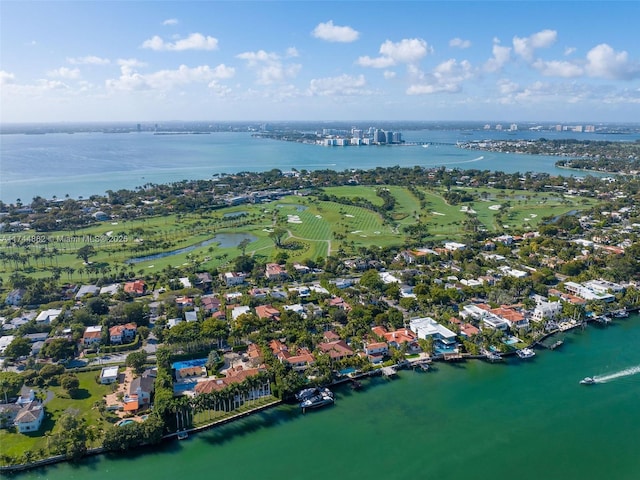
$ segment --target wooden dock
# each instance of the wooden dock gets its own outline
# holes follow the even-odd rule
[[[461,353],[457,352],[453,352],[449,353],[444,353],[442,356],[443,360],[448,361],[460,361],[464,359],[463,355]]]
[[[382,375],[385,377],[389,378],[395,376],[397,373],[396,369],[392,366],[387,366],[389,367],[383,367],[381,370]]]

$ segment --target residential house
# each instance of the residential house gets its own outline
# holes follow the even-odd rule
[[[131,343],[134,339],[137,331],[137,323],[128,323],[123,325],[116,325],[109,328],[109,332],[110,344],[114,345],[119,344]]]
[[[107,367],[103,367],[100,374],[100,384],[110,384],[115,383],[118,379],[119,374],[118,371],[118,366],[109,366]]]
[[[5,304],[9,305],[18,306],[22,301],[22,299],[26,292],[27,289],[17,288],[10,291],[5,300]]]
[[[415,350],[418,348],[417,341],[417,337],[414,332],[406,328],[396,330],[392,332],[388,332],[384,326],[376,326],[372,328],[373,333],[386,341],[388,345],[398,348],[405,344],[409,347],[409,350]]]
[[[296,355],[291,355],[286,358],[286,363],[290,364],[294,370],[299,371],[303,371],[315,363],[315,358],[309,350],[305,348],[301,348],[297,350]]]
[[[175,300],[176,304],[179,308],[190,307],[194,306],[194,299],[190,297],[186,296],[180,296],[182,297],[177,297]]]
[[[389,345],[385,342],[367,342],[364,346],[364,352],[367,356],[370,361],[375,364],[382,363],[383,359],[388,353]]]
[[[16,415],[14,423],[19,433],[31,433],[39,430],[44,417],[44,409],[42,404],[36,400],[32,400],[21,408]]]
[[[82,344],[86,347],[90,347],[90,346],[99,344],[101,341],[102,331],[103,327],[99,325],[95,326],[88,326],[85,330],[82,339]]]
[[[107,294],[111,296],[115,295],[120,289],[120,285],[118,284],[109,284],[111,285],[107,285],[100,288],[100,295],[105,294]]]
[[[535,297],[536,302],[536,306],[533,311],[532,316],[532,320],[537,321],[554,320],[560,316],[562,309],[562,304],[560,301],[550,302],[547,298],[537,295]]]
[[[334,297],[329,300],[328,305],[330,307],[337,307],[348,312],[352,308],[349,303],[348,303],[343,299],[340,297]]]
[[[262,305],[255,307],[256,315],[261,319],[281,320],[280,319],[281,312],[276,308],[271,305]]]
[[[210,272],[203,272],[201,273],[196,273],[196,287],[204,291],[210,291],[213,281]]]
[[[198,319],[198,311],[196,306],[196,310],[185,311],[184,313],[184,317],[186,322],[196,322]]]
[[[521,313],[512,308],[503,306],[490,310],[491,313],[504,320],[507,321],[512,329],[527,328],[529,327],[529,322],[527,318]]]
[[[231,315],[233,320],[235,320],[242,315],[245,314],[251,313],[251,308],[248,306],[237,306],[232,309]]]
[[[100,287],[99,287],[95,285],[82,285],[76,294],[75,297],[76,300],[80,300],[84,297],[90,295],[95,296],[99,295],[100,291]]]
[[[285,280],[288,276],[286,269],[280,265],[276,263],[268,263],[265,267],[265,277],[269,280]]]
[[[226,286],[230,287],[244,284],[246,276],[243,272],[226,272],[223,279],[224,279]]]
[[[335,341],[326,342],[318,344],[317,348],[322,352],[330,356],[332,360],[340,360],[354,355],[354,350],[343,340],[337,340]]]
[[[463,323],[460,327],[460,335],[466,338],[470,338],[480,333],[479,329],[473,325],[469,323]]]
[[[226,377],[222,378],[217,378],[204,381],[198,382],[195,388],[196,395],[210,393],[214,391],[220,391],[234,384],[240,383],[250,377],[256,375],[263,370],[256,368],[246,369],[239,367],[226,370]],[[245,399],[250,400],[254,400],[271,395],[270,382],[268,378],[261,383],[252,387],[244,396],[236,395],[233,400],[232,408],[237,408],[242,405]]]
[[[136,296],[140,296],[145,294],[146,288],[146,283],[142,280],[137,280],[125,283],[124,288],[124,292]]]
[[[36,322],[42,324],[50,324],[54,320],[58,318],[58,316],[62,313],[62,309],[48,309],[39,313],[36,318]]]
[[[220,299],[214,296],[202,296],[201,299],[201,307],[205,313],[210,315],[220,310],[221,303]]]
[[[456,333],[443,326],[438,323],[431,317],[423,317],[410,320],[410,328],[420,339],[433,338],[436,348],[446,348],[448,349],[456,347]]]

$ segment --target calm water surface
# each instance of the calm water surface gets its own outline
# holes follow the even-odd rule
[[[455,145],[407,146],[328,147],[254,138],[248,133],[215,133],[208,135],[155,135],[143,132],[127,134],[90,133],[31,135],[0,135],[0,201],[15,202],[17,198],[27,203],[36,195],[53,198],[88,196],[122,188],[132,189],[147,183],[165,183],[188,179],[211,179],[214,174],[244,171],[266,171],[276,168],[283,171],[328,169],[340,171],[353,168],[367,169],[399,165],[404,167],[423,166],[427,167],[440,166],[497,170],[508,172],[545,172],[568,175],[576,173],[555,168],[556,157],[516,155],[458,149]],[[454,144],[458,141],[493,138],[568,138],[577,135],[570,132],[520,132],[514,137],[502,132],[473,131],[467,135],[458,130],[420,130],[403,132],[406,142],[437,142]],[[638,135],[610,135],[580,134],[577,138],[585,139],[634,141]]]
[[[634,316],[606,328],[591,327],[568,335],[563,346],[554,351],[538,350],[538,355],[530,361],[509,360],[505,366],[474,361],[456,365],[437,364],[437,371],[426,373],[402,371],[396,380],[372,379],[362,391],[338,390],[335,406],[302,415],[295,406],[282,406],[235,423],[195,435],[185,441],[168,443],[161,450],[123,458],[96,457],[79,466],[61,465],[17,476],[20,480],[35,479],[64,480],[78,479],[149,478],[160,480],[220,478],[248,478],[324,480],[328,477],[343,479],[492,479],[639,479],[640,467],[638,444],[640,436],[640,374],[623,374],[640,365],[640,317]],[[611,378],[608,382],[590,386],[579,385],[579,379],[592,375]]]

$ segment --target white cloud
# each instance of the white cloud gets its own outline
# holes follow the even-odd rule
[[[566,56],[568,56],[572,54],[576,51],[576,48],[574,47],[565,47],[564,54]]]
[[[449,42],[449,46],[452,47],[464,49],[471,47],[471,41],[467,40],[464,40],[460,38],[457,37],[452,39]]]
[[[547,29],[542,31],[535,33],[528,37],[522,38],[514,36],[513,41],[513,48],[515,53],[529,62],[533,62],[534,54],[536,49],[549,47],[555,43],[557,38],[557,31]]]
[[[60,68],[48,71],[47,76],[55,78],[70,79],[78,79],[80,76],[80,70],[76,68],[74,69],[70,69],[66,67],[60,67]]]
[[[422,39],[413,38],[415,39],[404,39],[399,42],[394,42],[387,40],[382,44],[379,50],[381,56],[373,58],[369,56],[360,56],[356,62],[359,66],[375,68],[387,68],[401,63],[412,64],[417,62],[429,53],[433,53],[433,49]]]
[[[216,38],[209,36],[205,36],[199,33],[192,33],[186,38],[177,40],[173,43],[169,42],[165,42],[162,38],[156,35],[150,39],[144,41],[141,47],[157,51],[175,51],[198,50],[216,50],[218,47],[218,41]]]
[[[580,66],[574,63],[565,61],[545,61],[538,59],[533,63],[533,67],[537,69],[543,76],[551,76],[567,78],[572,78],[581,76],[584,72],[584,69]]]
[[[449,59],[435,67],[431,73],[424,73],[414,68],[411,72],[415,78],[414,83],[405,91],[409,95],[414,95],[440,93],[456,93],[462,91],[462,83],[474,76],[473,68],[469,62],[465,60],[458,62],[454,59]]]
[[[378,57],[374,58],[367,56],[362,56],[358,58],[356,63],[361,66],[365,67],[378,68],[387,68],[391,66],[395,65],[395,61],[389,57]]]
[[[515,93],[520,90],[520,86],[516,83],[506,79],[502,79],[497,82],[499,92],[503,95],[510,95]]]
[[[89,55],[90,56],[78,57],[67,57],[67,62],[73,65],[106,65],[110,64],[110,59],[102,58],[97,56]]]
[[[387,70],[387,71],[384,72],[383,75],[385,79],[392,79],[396,77],[396,72]]]
[[[316,38],[331,42],[350,43],[356,41],[359,37],[359,32],[349,26],[340,26],[334,25],[332,19],[325,23],[319,23],[315,28],[311,34]]]
[[[631,80],[640,76],[640,64],[637,62],[631,62],[628,58],[628,53],[625,51],[617,52],[607,44],[600,44],[589,51],[586,56],[587,62],[585,69],[588,75],[595,77],[624,80]]]
[[[171,19],[167,19],[162,22],[162,25],[167,26],[171,26],[179,24],[178,19],[174,18],[169,18]]]
[[[212,69],[209,65],[204,65],[191,68],[185,65],[180,65],[176,70],[162,70],[147,74],[141,74],[137,72],[131,62],[123,61],[121,64],[121,76],[117,79],[111,79],[106,82],[107,88],[111,89],[128,91],[143,90],[148,90],[152,89],[157,90],[166,91],[178,86],[199,83],[207,83],[210,87],[212,82],[219,80],[232,78],[235,74],[235,69],[222,64]]]
[[[297,64],[284,64],[281,59],[280,55],[273,52],[267,52],[263,50],[253,52],[244,52],[235,56],[246,61],[249,68],[253,69],[256,73],[257,78],[256,83],[263,85],[269,85],[282,82],[289,78],[295,78],[301,69],[301,65]]]
[[[360,75],[356,77],[344,74],[336,77],[329,77],[310,80],[309,91],[311,95],[324,96],[342,96],[365,95],[371,92],[365,88],[366,82],[364,75]]]
[[[288,47],[286,51],[286,56],[292,58],[299,57],[299,54],[298,50],[294,47]]]
[[[484,70],[490,72],[495,72],[499,71],[503,68],[505,64],[509,62],[511,57],[511,48],[501,46],[498,39],[494,39],[492,50],[493,55],[484,65]]]
[[[422,39],[413,38],[415,39],[404,39],[399,42],[395,43],[388,40],[381,45],[379,52],[384,56],[391,58],[400,63],[413,63],[418,61],[429,53],[432,53],[433,49]]]
[[[15,75],[12,73],[2,70],[0,70],[0,85],[6,85],[11,84],[15,82]]]

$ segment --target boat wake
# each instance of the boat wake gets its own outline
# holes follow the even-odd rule
[[[599,376],[595,376],[594,379],[597,383],[605,383],[622,377],[634,375],[640,373],[640,365],[628,368],[615,373],[604,375]]]

